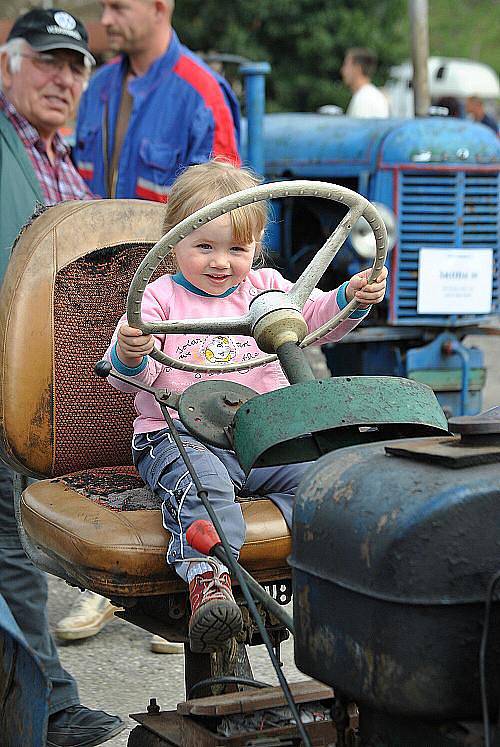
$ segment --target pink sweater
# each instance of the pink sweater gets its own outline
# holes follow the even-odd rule
[[[293,286],[278,271],[266,268],[251,272],[235,291],[224,297],[201,296],[175,282],[170,275],[165,275],[149,285],[143,296],[142,315],[143,321],[174,320],[205,318],[239,317],[247,313],[251,299],[264,289],[288,290]],[[183,334],[179,335],[156,335],[157,346],[169,356],[202,365],[220,364],[220,377],[250,387],[260,394],[289,385],[278,361],[248,370],[225,373],[224,366],[230,363],[238,363],[263,355],[253,338],[239,335],[224,335]],[[126,370],[130,377],[149,385],[180,393],[194,383],[219,375],[218,373],[195,373],[164,366],[147,356],[147,365],[136,374],[133,369]],[[345,295],[342,288],[327,292],[315,289],[301,312],[311,332],[339,312],[337,297]],[[134,433],[151,432],[165,427],[165,422],[158,404],[150,393],[139,391],[134,399],[138,416],[134,422]],[[356,318],[348,318],[320,341],[338,341],[356,326],[366,314],[355,311]],[[119,326],[127,321],[125,314],[119,322],[105,356],[108,361],[112,361]],[[109,381],[115,388],[129,392],[138,392],[134,387],[111,377]],[[179,416],[172,410],[173,418]]]

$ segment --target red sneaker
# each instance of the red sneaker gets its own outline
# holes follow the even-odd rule
[[[198,653],[212,652],[222,647],[225,642],[239,633],[242,627],[242,616],[232,594],[230,576],[226,573],[216,573],[208,571],[195,577],[189,584],[189,590],[191,609],[191,616],[189,624],[189,638],[191,651]]]

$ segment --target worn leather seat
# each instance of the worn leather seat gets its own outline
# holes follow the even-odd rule
[[[134,413],[133,397],[116,391],[93,374],[93,366],[102,355],[123,309],[130,280],[141,258],[162,234],[163,205],[126,199],[66,203],[49,208],[24,229],[16,245],[0,295],[0,332],[3,352],[0,374],[0,446],[4,460],[20,473],[38,479],[24,490],[20,503],[22,523],[28,542],[56,562],[65,579],[109,596],[138,596],[166,594],[184,587],[175,573],[165,565],[164,555],[169,536],[162,526],[158,501],[144,485],[131,464],[130,443]],[[248,535],[241,556],[243,564],[262,582],[290,577],[286,559],[290,549],[290,535],[281,514],[268,499],[243,502]],[[160,271],[173,271],[172,265]]]
[[[35,543],[57,558],[85,588],[121,596],[168,593],[183,588],[179,578],[165,563],[165,552],[169,534],[162,528],[160,509],[138,510],[113,510],[68,486],[65,478],[43,481],[32,485],[24,491],[21,504],[24,529]],[[242,506],[247,526],[247,534],[241,557],[244,565],[258,578],[269,581],[283,578],[283,565],[286,569],[286,557],[290,551],[290,539],[286,525],[278,509],[268,500],[247,501]],[[88,484],[92,489],[92,472],[87,472]]]

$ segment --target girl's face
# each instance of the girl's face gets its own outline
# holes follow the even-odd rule
[[[176,258],[179,269],[188,281],[197,288],[211,295],[220,295],[243,281],[251,269],[256,249],[256,243],[255,239],[249,244],[243,244],[235,243],[232,236],[232,229],[230,215],[225,214],[216,218],[209,223],[197,229],[178,243],[175,249]]]

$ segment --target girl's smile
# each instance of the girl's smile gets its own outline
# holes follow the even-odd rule
[[[175,249],[176,258],[179,270],[189,282],[197,288],[212,295],[221,295],[231,288],[237,286],[244,280],[251,269],[256,249],[256,243],[255,239],[249,244],[235,242],[232,235],[232,228],[230,215],[226,214],[216,218],[209,223],[197,229],[184,239],[179,242]]]

